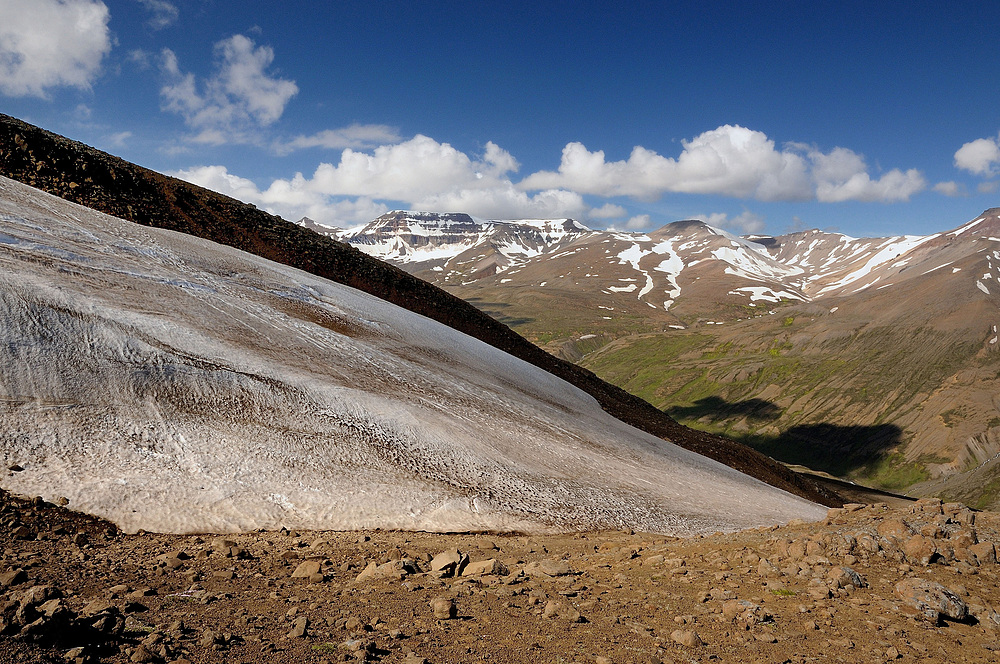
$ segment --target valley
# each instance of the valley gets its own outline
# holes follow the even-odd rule
[[[677,222],[646,234],[588,230],[573,221],[472,223],[454,226],[446,215],[428,219],[398,211],[357,230],[326,231],[459,295],[549,351],[578,363],[662,409],[683,424],[740,440],[776,458],[891,491],[942,495],[987,508],[999,499],[1000,410],[994,399],[999,367],[995,326],[1000,322],[996,282],[1000,260],[1000,210],[993,209],[951,230],[929,236],[861,239],[813,230],[779,237],[740,238],[697,221]]]

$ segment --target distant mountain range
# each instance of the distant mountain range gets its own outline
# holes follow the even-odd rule
[[[466,299],[553,353],[577,362],[692,425],[742,439],[779,458],[897,490],[943,494],[986,506],[1000,499],[1000,422],[998,332],[1000,319],[1000,209],[992,209],[950,230],[930,235],[861,239],[814,230],[778,236],[737,236],[697,221],[678,221],[646,234],[591,230],[572,220],[476,221],[467,215],[391,212],[356,230],[319,229]]]
[[[678,323],[691,322],[690,315],[714,314],[723,322],[761,313],[749,310],[789,302],[811,302],[853,295],[866,290],[890,288],[934,271],[949,268],[953,274],[963,270],[955,264],[970,253],[981,253],[985,245],[975,243],[1000,236],[999,210],[989,210],[979,218],[952,231],[933,235],[859,239],[815,230],[779,236],[737,236],[699,221],[678,221],[648,233],[591,230],[573,219],[476,221],[470,215],[396,211],[385,214],[365,226],[347,230],[324,227],[305,219],[299,222],[316,231],[341,239],[370,255],[386,260],[439,285],[502,284],[558,290],[579,290],[611,297],[627,308],[638,303],[672,313]],[[977,279],[988,296],[989,288],[981,279]]]

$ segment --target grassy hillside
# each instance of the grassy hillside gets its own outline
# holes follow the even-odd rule
[[[998,451],[994,436],[1000,433],[1000,413],[992,402],[1000,375],[1000,357],[988,344],[993,331],[986,325],[954,326],[955,319],[982,320],[986,312],[973,312],[975,305],[959,305],[952,298],[953,311],[927,316],[922,324],[861,314],[833,317],[813,307],[787,307],[768,318],[729,325],[624,337],[585,357],[580,363],[605,379],[645,399],[686,425],[737,439],[777,459],[897,492],[912,487],[918,492],[951,495],[982,505],[996,504],[997,487],[976,480],[971,486],[961,477],[986,462]],[[878,311],[878,302],[868,304]]]

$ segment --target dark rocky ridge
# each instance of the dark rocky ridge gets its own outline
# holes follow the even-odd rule
[[[468,303],[393,266],[370,257],[349,246],[225,196],[155,172],[0,113],[0,174],[82,205],[140,224],[183,232],[240,249],[358,289],[455,328],[548,371],[592,395],[608,413],[640,429],[721,462],[768,483],[824,505],[840,505],[839,496],[756,451],[728,439],[688,429],[643,400],[605,382],[591,372],[546,353]]]

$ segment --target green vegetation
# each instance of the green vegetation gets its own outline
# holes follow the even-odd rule
[[[702,353],[701,359],[706,360],[718,359],[727,356],[733,348],[733,342],[730,341],[716,346],[713,350]]]
[[[794,596],[797,594],[795,591],[785,588],[775,588],[770,590],[771,593],[777,596],[785,597],[789,597]]]
[[[969,504],[972,508],[984,510],[990,508],[995,509],[1000,499],[1000,478],[995,478],[987,483],[982,489],[979,495],[974,501]]]
[[[581,364],[610,382],[620,386],[659,407],[663,399],[661,391],[665,385],[692,380],[700,371],[696,369],[679,369],[679,358],[698,351],[712,341],[711,336],[698,334],[672,334],[666,333],[624,340],[585,359]]]
[[[879,460],[870,466],[866,475],[877,486],[886,490],[895,491],[901,490],[908,486],[928,479],[929,475],[924,465],[916,462],[906,462],[902,454],[896,453]]]
[[[931,459],[906,460],[900,451],[933,420],[958,428],[970,415],[957,403],[942,413],[920,412],[920,405],[962,367],[977,366],[981,338],[935,328],[930,322],[904,325],[893,319],[881,326],[860,319],[853,329],[795,305],[783,307],[774,315],[724,326],[700,326],[684,330],[664,330],[664,319],[655,324],[640,317],[646,312],[594,311],[592,301],[584,308],[577,295],[552,292],[526,294],[509,309],[496,305],[497,313],[506,313],[508,325],[550,350],[563,352],[604,379],[644,399],[685,425],[737,439],[783,462],[797,463],[838,476],[897,491],[928,478],[927,464],[951,461]],[[917,416],[905,434],[895,423]],[[736,317],[763,312],[734,310],[728,312]],[[1000,416],[990,420],[988,427],[1000,427]],[[582,335],[597,335],[580,341]]]
[[[960,419],[964,419],[965,415],[962,409],[956,408],[955,408],[942,412],[939,416],[945,425],[950,428]]]

